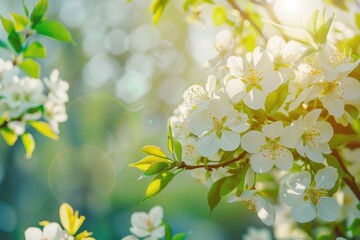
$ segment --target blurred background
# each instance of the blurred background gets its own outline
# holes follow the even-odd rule
[[[70,101],[67,105],[69,120],[60,126],[61,132],[59,141],[52,141],[35,133],[37,147],[31,160],[26,160],[24,150],[19,142],[11,149],[0,139],[0,240],[24,239],[23,232],[27,227],[36,226],[41,220],[59,221],[58,208],[62,202],[67,202],[87,217],[82,229],[93,231],[96,239],[118,239],[129,234],[130,216],[135,211],[148,211],[155,205],[163,206],[166,220],[173,228],[175,232],[190,231],[189,239],[200,240],[240,239],[249,225],[264,227],[255,214],[249,212],[239,204],[229,204],[224,202],[210,214],[206,203],[206,189],[186,172],[177,177],[159,196],[142,203],[146,187],[152,178],[139,179],[140,171],[128,168],[128,164],[139,160],[143,155],[138,151],[143,145],[154,144],[166,149],[167,121],[173,110],[181,102],[183,91],[193,83],[203,84],[208,73],[202,69],[203,62],[214,57],[213,39],[217,29],[210,23],[197,23],[190,26],[184,21],[186,17],[181,7],[183,1],[172,1],[157,26],[151,26],[150,0],[135,0],[127,4],[125,0],[49,0],[49,16],[60,20],[70,28],[76,44],[66,44],[42,39],[48,50],[48,57],[41,61],[43,68],[42,76],[47,76],[53,68],[58,68],[62,78],[70,83]],[[11,12],[22,12],[21,0],[0,0],[0,14],[8,17]],[[26,5],[31,9],[36,1],[25,0]],[[1,59],[8,57],[1,52]],[[0,37],[6,36],[1,29]]]

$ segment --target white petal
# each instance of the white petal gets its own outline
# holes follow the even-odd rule
[[[282,147],[275,151],[275,163],[276,167],[284,171],[286,171],[290,169],[293,165],[293,163],[294,159],[292,154],[291,151],[285,148]]]
[[[43,230],[44,237],[48,240],[58,240],[62,232],[62,229],[58,223],[52,222],[45,226]]]
[[[236,103],[240,101],[243,97],[246,89],[246,85],[239,79],[232,79],[228,81],[225,87],[225,91],[228,96],[231,100],[231,101]]]
[[[144,212],[137,212],[133,213],[130,220],[131,221],[131,225],[135,228],[133,229],[147,229],[148,214]],[[140,236],[134,233],[136,235],[140,237],[142,236]]]
[[[312,148],[312,147],[308,145],[304,148],[306,156],[311,160],[318,163],[323,163],[325,159],[322,154],[320,148]]]
[[[319,170],[316,174],[314,180],[316,184],[316,188],[320,189],[321,188],[326,189],[324,190],[329,190],[333,188],[338,178],[338,176],[337,169],[333,167],[329,166]]]
[[[323,220],[328,222],[332,222],[338,219],[340,215],[340,208],[335,199],[330,197],[321,197],[319,200],[318,204],[316,206],[318,213],[319,217]]]
[[[159,228],[154,229],[151,233],[151,237],[156,238],[163,238],[165,235],[165,228],[164,226],[160,226]]]
[[[202,136],[205,133],[213,128],[213,125],[211,117],[209,117],[209,111],[205,110],[200,112],[195,113],[190,117],[189,124],[189,128],[190,132],[198,136]]]
[[[279,192],[280,196],[284,203],[288,205],[289,206],[294,206],[302,202],[305,195],[304,190],[293,188],[286,182],[282,184],[281,184]]]
[[[275,219],[275,210],[272,204],[271,204],[261,197],[260,196],[256,196],[256,208],[258,217],[260,218],[262,222],[263,222],[267,225],[270,226],[274,223]]]
[[[296,147],[299,143],[301,140],[301,136],[303,135],[304,131],[305,130],[298,126],[288,126],[286,127],[285,127],[282,135],[280,139],[280,144],[284,145],[285,147],[292,148],[296,148]]]
[[[245,190],[240,196],[241,199],[246,199],[244,200],[249,199],[253,199],[254,195],[255,197],[256,191],[257,190]]]
[[[303,119],[303,125],[307,128],[309,128],[315,125],[320,116],[322,110],[320,109],[314,109],[305,115]]]
[[[316,216],[316,211],[314,206],[307,201],[294,206],[293,205],[292,211],[292,215],[295,221],[302,223],[309,222],[313,220]]]
[[[211,74],[212,75],[209,75],[207,79],[205,88],[206,92],[210,95],[216,90],[216,79],[215,75]]]
[[[336,118],[338,118],[342,116],[344,112],[344,104],[343,100],[339,98],[333,94],[327,94],[323,96],[322,95],[321,100],[325,108],[329,113],[330,114]]]
[[[147,236],[150,235],[150,232],[144,229],[139,228],[135,227],[131,227],[130,230],[131,233],[138,237],[142,238]]]
[[[256,88],[252,88],[249,92],[245,93],[244,97],[243,98],[244,103],[250,108],[254,110],[257,110],[263,108],[266,100],[267,94],[264,92]]]
[[[24,235],[25,233],[25,240],[41,240],[43,238],[43,234],[41,230],[41,229],[35,227],[31,227],[26,229]]]
[[[259,152],[261,147],[266,144],[266,141],[264,136],[261,132],[253,130],[243,135],[241,143],[241,147],[246,151],[250,153],[254,153]]]
[[[273,72],[267,72],[263,77],[259,84],[265,92],[270,93],[277,89],[282,83],[284,81],[280,72],[271,71]]]
[[[347,100],[349,100],[358,99],[360,96],[360,85],[359,81],[354,78],[349,77],[345,77],[342,81],[342,83],[341,83],[344,88],[343,98]]]
[[[264,173],[270,171],[274,165],[275,161],[271,159],[271,155],[270,151],[266,150],[261,152],[252,154],[250,158],[250,162],[252,169],[256,172],[260,173]]]
[[[152,208],[149,213],[149,218],[154,226],[158,226],[162,224],[163,214],[163,210],[161,206],[156,206]]]
[[[266,48],[269,51],[273,54],[275,58],[283,56],[282,55],[282,53],[286,45],[286,43],[284,39],[282,37],[278,36],[274,36],[270,38],[267,43]]]
[[[224,130],[222,131],[222,135],[220,139],[218,144],[221,149],[227,151],[232,151],[238,148],[240,144],[240,134],[235,132]]]
[[[317,132],[320,133],[321,140],[319,141],[323,143],[325,142],[328,142],[333,137],[334,131],[330,123],[323,121],[319,121],[315,124]]]
[[[133,235],[129,235],[124,237],[120,240],[140,240],[138,238]]]
[[[244,60],[240,57],[232,56],[227,59],[226,67],[227,66],[229,68],[230,72],[233,76],[238,77],[242,76],[242,74],[244,70]]]
[[[249,125],[251,124],[247,123],[248,119],[248,115],[244,113],[240,113],[235,110],[232,111],[227,114],[227,116],[226,121],[224,125],[225,126],[238,133],[240,133],[245,131],[251,126]]]
[[[281,121],[277,121],[277,122],[272,123],[268,125],[263,126],[262,131],[264,135],[272,140],[273,140],[281,136],[284,132],[283,124]]]
[[[199,138],[197,145],[198,152],[203,156],[207,157],[211,157],[215,155],[218,152],[219,148],[219,143],[218,145],[219,140],[216,135],[216,134],[212,133],[214,134],[207,135]]]

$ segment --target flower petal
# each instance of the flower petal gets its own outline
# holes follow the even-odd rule
[[[275,220],[275,210],[272,204],[271,204],[263,198],[257,195],[256,198],[256,208],[257,214],[261,221],[267,225],[269,226],[273,225],[273,224]]]
[[[328,222],[332,222],[338,219],[340,215],[340,208],[338,204],[334,198],[328,197],[321,197],[319,200],[318,204],[316,206],[318,213],[319,217],[323,220]]]
[[[282,76],[280,72],[272,71],[271,72],[267,72],[263,77],[259,84],[265,92],[270,93],[274,91],[282,84],[283,80]]]
[[[165,226],[161,226],[155,229],[151,232],[151,237],[158,239],[163,238],[165,235]]]
[[[282,135],[284,131],[283,124],[281,121],[279,121],[263,126],[262,131],[264,135],[272,140],[276,139],[276,138],[281,136]]]
[[[260,173],[264,173],[270,171],[274,165],[275,162],[271,159],[271,154],[269,150],[266,150],[261,152],[252,154],[250,158],[250,162],[252,169],[256,172]]]
[[[319,121],[315,124],[316,130],[320,135],[321,139],[320,142],[322,143],[330,141],[333,136],[334,132],[333,128],[330,123],[323,121]]]
[[[323,163],[325,159],[322,154],[320,148],[313,148],[312,146],[308,145],[304,148],[306,156],[311,160],[318,163]]]
[[[43,239],[43,234],[41,230],[41,229],[34,227],[30,227],[26,229],[24,235],[25,233],[25,240],[36,240]]]
[[[333,94],[327,94],[323,96],[322,95],[321,100],[325,108],[329,113],[331,115],[335,117],[336,118],[338,118],[342,116],[344,112],[344,104],[343,100]]]
[[[314,206],[308,201],[304,202],[301,202],[300,204],[293,206],[292,211],[292,216],[296,222],[303,223],[312,221],[316,216],[316,210]]]
[[[226,130],[222,130],[222,135],[218,143],[219,147],[223,150],[228,151],[232,151],[239,147],[240,143],[240,134],[238,133]]]
[[[252,88],[249,92],[245,93],[244,97],[243,98],[244,103],[250,108],[254,110],[257,110],[263,108],[266,100],[267,94],[264,92],[256,88]]]
[[[240,101],[243,97],[246,89],[246,85],[239,79],[232,79],[228,81],[225,87],[225,91],[228,96],[231,100],[231,101],[236,103]]]
[[[215,155],[219,150],[219,140],[214,132],[213,134],[207,135],[199,138],[197,145],[198,152],[203,156],[207,157],[211,157]]]
[[[360,85],[359,81],[354,78],[349,77],[345,77],[342,81],[343,91],[344,89],[343,97],[344,99],[349,100],[358,99],[360,96]]]
[[[246,151],[250,153],[254,153],[259,152],[261,147],[266,144],[266,141],[264,136],[261,132],[254,130],[247,133],[242,136],[241,147]]]
[[[154,226],[158,226],[162,224],[163,214],[163,208],[160,206],[154,206],[149,212],[149,218]]]
[[[316,184],[316,188],[320,189],[321,188],[327,190],[329,190],[333,188],[337,180],[339,175],[338,176],[337,170],[336,168],[329,166],[319,170],[316,174],[314,180]]]
[[[290,150],[289,150],[285,148],[281,147],[275,151],[275,163],[276,167],[284,171],[286,171],[290,169],[293,165],[294,158]]]
[[[322,111],[321,109],[314,109],[306,114],[303,119],[303,123],[302,121],[304,127],[309,128],[315,125],[317,122],[319,118]]]

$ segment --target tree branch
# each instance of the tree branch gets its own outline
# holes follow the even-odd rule
[[[191,170],[193,169],[204,168],[210,171],[213,169],[215,169],[225,167],[240,160],[245,156],[247,152],[244,151],[244,152],[237,157],[231,160],[224,162],[223,162],[216,164],[198,165],[188,165],[184,162],[181,162],[179,166],[178,164],[178,168],[181,169]]]
[[[346,167],[344,163],[341,159],[340,155],[336,149],[334,149],[333,152],[334,157],[336,158],[340,166],[345,173],[350,176],[351,180],[348,178],[343,177],[344,182],[345,182],[352,191],[359,201],[360,199],[360,189],[356,182],[355,178],[351,174]]]
[[[262,32],[260,28],[256,24],[250,17],[248,13],[244,12],[236,3],[235,0],[227,0],[227,2],[231,5],[233,9],[237,10],[240,14],[240,16],[244,19],[248,20],[255,29],[264,40],[267,41],[267,39],[263,33]]]

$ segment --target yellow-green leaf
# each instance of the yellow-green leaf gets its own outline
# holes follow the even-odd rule
[[[6,32],[9,33],[14,29],[14,25],[12,21],[9,19],[5,18],[1,16],[0,16],[2,23],[3,26]]]
[[[70,33],[66,27],[61,23],[53,20],[46,20],[39,23],[35,26],[35,30],[36,30],[38,34],[46,36],[54,39],[60,41],[70,42],[72,41],[72,37]]]
[[[143,147],[140,151],[141,151],[149,155],[152,155],[164,158],[166,158],[166,154],[161,150],[162,149],[158,147],[153,145],[147,145]]]
[[[149,185],[146,190],[145,197],[148,198],[152,197],[156,195],[162,191],[168,184],[173,178],[175,175],[174,173],[170,172],[164,172],[166,173],[162,173],[156,176],[154,179]]]
[[[31,77],[36,78],[38,78],[40,74],[40,66],[37,62],[32,59],[24,59],[19,65],[20,69],[22,69],[25,73]]]
[[[18,137],[12,129],[8,128],[5,128],[1,129],[1,134],[3,138],[9,146],[13,146],[18,138]]]
[[[39,0],[33,10],[31,14],[30,19],[32,22],[33,23],[32,26],[36,26],[36,24],[40,22],[44,16],[47,9],[48,3],[48,1],[46,0]]]
[[[33,42],[26,48],[23,54],[24,58],[42,58],[46,57],[46,50],[44,46],[39,42]]]
[[[355,22],[358,29],[360,29],[360,13],[355,13]]]
[[[29,22],[27,17],[23,16],[19,14],[13,13],[11,13],[11,17],[13,18],[14,22],[14,27],[16,32],[19,32],[25,30],[25,29]]]
[[[162,158],[163,157],[152,156],[148,156],[135,163],[129,164],[130,167],[135,167],[143,171],[146,171],[152,164],[160,162],[166,163],[170,163],[172,162],[168,159]]]
[[[152,11],[153,15],[153,23],[156,24],[157,24],[165,8],[170,1],[171,0],[153,0],[152,5],[151,3],[150,10]]]
[[[29,121],[28,124],[34,128],[40,133],[45,136],[54,140],[56,140],[58,139],[58,135],[56,134],[48,123],[40,121]]]
[[[33,136],[29,133],[23,133],[25,134],[21,135],[21,139],[23,143],[25,150],[26,154],[26,158],[29,159],[32,157],[33,152],[35,148],[35,142]]]
[[[214,8],[212,16],[213,21],[215,26],[218,26],[224,23],[227,19],[227,11],[225,7],[221,6],[218,6]]]
[[[155,163],[153,163],[144,173],[145,176],[149,176],[161,173],[162,172],[167,168],[169,167],[169,163],[159,162]]]

